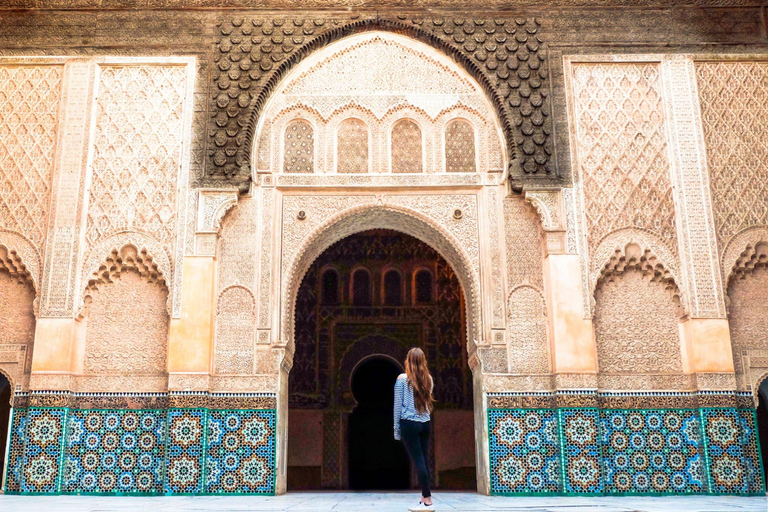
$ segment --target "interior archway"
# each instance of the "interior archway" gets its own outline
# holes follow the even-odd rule
[[[366,372],[396,378],[391,361],[403,361],[410,347],[419,346],[425,351],[435,383],[435,394],[438,402],[433,418],[433,448],[430,460],[437,489],[476,489],[473,380],[468,361],[464,295],[457,274],[439,252],[423,241],[401,232],[383,229],[356,232],[334,243],[317,257],[304,275],[296,295],[295,308],[293,367],[289,376],[287,470],[288,489],[400,488],[412,482],[396,457],[383,464],[399,474],[390,481],[371,477],[380,468],[371,466],[369,454],[359,452],[361,446],[356,431],[359,422],[376,430],[365,437],[371,442],[371,436],[386,444],[392,437],[391,396],[384,408],[382,399],[390,396],[394,382],[386,382],[370,397],[355,392],[355,383],[367,380]],[[406,283],[412,283],[419,272],[429,271],[434,278],[435,292],[431,301],[422,303],[414,294],[412,285],[402,286],[402,306],[385,305],[384,275],[395,269]],[[353,301],[355,290],[353,276],[362,269],[370,274],[373,304],[361,305]],[[323,303],[324,286],[330,283],[322,278],[330,270],[336,272],[339,289],[333,294],[340,300],[332,304]],[[373,355],[390,360],[387,364],[370,362]],[[360,477],[350,475],[353,467]]]
[[[349,418],[349,486],[351,490],[409,489],[410,464],[402,444],[392,438],[392,403],[394,395],[394,385],[398,376],[403,370],[400,364],[390,357],[375,354],[359,362],[352,371],[350,387],[356,404]]]
[[[5,474],[6,455],[8,434],[9,423],[11,408],[11,384],[7,377],[0,371],[0,482]]]
[[[758,406],[756,411],[757,421],[757,429],[759,442],[759,446],[761,453],[764,474],[768,474],[768,378],[765,378],[759,385],[757,394],[758,402]]]

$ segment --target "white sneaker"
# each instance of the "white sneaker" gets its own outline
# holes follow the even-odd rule
[[[411,512],[430,511],[434,511],[434,504],[430,505],[427,505],[422,502],[420,502],[418,506],[411,507],[410,506],[408,510]]]

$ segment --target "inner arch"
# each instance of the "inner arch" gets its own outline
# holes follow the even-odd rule
[[[394,120],[405,115],[419,123],[425,131],[425,139],[432,143],[452,117],[464,117],[476,125],[479,161],[479,170],[490,169],[502,171],[507,169],[507,152],[514,157],[514,151],[506,148],[502,113],[477,78],[485,76],[480,72],[473,73],[456,61],[456,56],[437,50],[434,46],[395,32],[378,30],[368,26],[368,30],[358,29],[346,37],[333,38],[333,42],[298,60],[284,63],[281,78],[262,92],[262,104],[258,104],[252,119],[251,143],[253,170],[265,171],[267,157],[271,160],[270,169],[282,170],[279,160],[281,135],[292,120],[301,118],[315,128],[313,144],[320,150],[333,145],[322,140],[333,137],[335,129],[346,110],[356,109],[355,116],[369,124],[377,122],[386,133]],[[333,159],[330,153],[315,159],[315,165],[330,167]],[[374,145],[373,168],[377,169],[377,150]],[[430,134],[432,123],[436,129],[434,137]],[[264,96],[269,90],[269,100]],[[397,114],[397,110],[409,112]],[[320,172],[332,172],[326,168]],[[425,172],[437,172],[428,168]]]
[[[283,322],[282,331],[287,338],[289,350],[293,348],[295,325],[295,311],[298,289],[305,274],[314,261],[329,247],[340,240],[356,233],[368,230],[383,229],[399,231],[422,241],[440,253],[454,270],[461,286],[466,306],[467,349],[470,355],[475,353],[477,344],[482,335],[479,294],[479,281],[476,269],[477,262],[473,262],[457,240],[449,233],[435,222],[422,214],[399,207],[379,205],[352,208],[336,215],[315,230],[304,242],[293,258],[284,282]]]

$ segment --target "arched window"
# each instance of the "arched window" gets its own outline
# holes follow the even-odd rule
[[[358,307],[367,307],[372,305],[372,297],[371,278],[369,272],[364,269],[358,269],[353,273],[352,280],[352,298],[353,306]]]
[[[368,143],[368,129],[366,125],[361,119],[351,118],[345,120],[339,125],[337,135],[337,173],[368,173],[368,158],[369,154]]]
[[[321,296],[323,305],[335,305],[339,303],[339,275],[334,269],[327,269],[322,275],[321,287],[322,285]]]
[[[285,130],[284,139],[284,147],[283,170],[287,173],[313,173],[314,148],[314,141],[313,128],[309,122],[302,120],[290,121]]]
[[[452,121],[447,125],[445,133],[445,164],[446,172],[475,172],[476,168],[475,161],[475,151],[474,128],[469,122],[465,120],[458,119]]]
[[[422,136],[420,128],[414,121],[408,119],[404,119],[399,121],[393,126],[391,136],[391,164],[393,173],[419,173],[423,172],[422,144]]]
[[[383,281],[384,295],[384,304],[388,306],[402,306],[402,281],[400,273],[395,270],[390,270],[385,273]]]
[[[414,280],[415,284],[415,300],[417,304],[427,304],[432,302],[432,291],[433,285],[432,274],[427,270],[421,270],[416,273]]]

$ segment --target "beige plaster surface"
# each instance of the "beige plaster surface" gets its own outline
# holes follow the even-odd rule
[[[32,372],[70,372],[72,347],[76,329],[76,321],[71,318],[41,318],[36,321],[35,340],[32,364]]]
[[[213,311],[215,300],[215,261],[213,257],[201,256],[186,256],[183,261],[182,304],[180,318],[171,320],[168,357],[168,373],[177,372],[209,373],[210,369],[213,343]]]
[[[713,373],[734,373],[734,368],[728,319],[690,319],[683,323],[682,332],[692,358],[692,369],[698,373],[704,372]]]
[[[578,255],[563,254],[547,256],[544,261],[544,278],[546,290],[550,338],[555,373],[592,373],[597,371],[597,360],[593,326],[591,320],[585,318],[583,309],[581,276]]]

